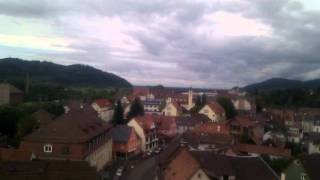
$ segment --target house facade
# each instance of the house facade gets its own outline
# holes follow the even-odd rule
[[[153,114],[160,115],[162,114],[161,109],[162,103],[163,105],[163,100],[159,99],[145,99],[147,100],[143,101],[144,110],[145,114]]]
[[[22,103],[24,99],[24,93],[22,91],[10,84],[5,83],[1,83],[3,84],[0,84],[0,105],[11,104],[15,105],[16,104]]]
[[[232,101],[232,102],[234,106],[237,111],[250,111],[254,108],[253,107],[251,103],[248,99],[241,97],[243,98],[237,98],[233,100]]]
[[[225,111],[221,105],[220,105],[216,102],[211,102],[207,104],[201,109],[200,108],[199,114],[203,114],[207,116],[212,122],[217,122],[224,121],[226,118]]]
[[[181,115],[182,113],[181,107],[180,107],[178,103],[174,102],[169,102],[162,111],[163,115],[166,116],[172,116],[176,117]]]
[[[142,116],[139,116],[132,119],[128,122],[128,126],[133,127],[136,133],[140,140],[141,151],[144,152],[151,151],[158,147],[158,140],[156,126],[153,117],[153,115],[146,115]]]
[[[140,152],[140,142],[133,128],[126,125],[118,125],[112,129],[113,149],[113,157],[116,159],[120,158],[122,159],[126,159]]]
[[[319,167],[320,165],[320,154],[311,154],[313,155],[302,156],[302,157],[291,162],[291,163],[281,174],[281,180],[316,180],[320,179],[320,173],[317,167]]]
[[[199,163],[192,155],[192,154],[185,149],[182,149],[177,153],[175,157],[168,165],[163,172],[164,180],[210,180],[210,179],[203,169],[201,167]]]
[[[107,99],[97,99],[99,100],[95,100],[92,104],[93,109],[96,110],[99,115],[99,117],[103,120],[107,122],[110,122],[112,119],[114,113],[113,106],[111,101]]]

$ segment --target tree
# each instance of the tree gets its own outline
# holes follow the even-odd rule
[[[198,95],[195,102],[195,106],[197,107],[201,107],[202,105],[202,97],[199,95]]]
[[[63,105],[60,103],[51,102],[46,104],[45,104],[43,108],[48,112],[54,114],[55,116],[59,116],[63,114],[65,110],[64,109]]]
[[[205,94],[201,95],[198,95],[196,99],[194,107],[189,111],[192,113],[198,113],[198,112],[206,103],[206,98]]]
[[[20,138],[21,138],[30,133],[35,129],[39,127],[39,125],[36,119],[30,116],[28,116],[26,117],[21,119],[18,124],[17,127],[17,133]]]
[[[218,102],[225,110],[227,119],[234,118],[232,117],[236,116],[237,113],[235,108],[233,104],[229,98],[225,97],[219,97],[217,101],[218,101]]]
[[[202,94],[201,99],[202,106],[206,105],[207,101],[207,97],[206,94]]]
[[[18,108],[9,106],[1,106],[0,109],[0,136],[5,136],[12,137],[16,135],[17,128],[17,124],[19,120],[23,115],[23,114]]]
[[[141,98],[136,97],[132,103],[130,109],[129,113],[128,114],[128,119],[132,119],[131,118],[141,115],[144,115],[144,108],[140,99]]]
[[[116,104],[115,110],[113,116],[112,123],[115,124],[124,124],[127,122],[124,120],[123,113],[124,111],[122,107],[121,102],[119,99]]]

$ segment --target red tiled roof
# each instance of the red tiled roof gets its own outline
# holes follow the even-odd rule
[[[32,152],[23,150],[14,149],[0,148],[0,160],[9,161],[26,161],[30,160]]]
[[[167,180],[186,180],[191,178],[196,172],[196,171],[200,169],[200,165],[196,159],[185,149],[182,149],[171,162],[166,168],[164,172],[164,179]]]
[[[176,126],[176,118],[174,117],[168,116],[164,116],[154,115],[153,117],[154,121],[156,124],[159,130],[165,130],[169,129],[173,126]]]
[[[42,109],[39,110],[32,114],[32,117],[36,119],[40,125],[40,126],[44,126],[48,124],[49,123],[53,122],[54,115]]]
[[[108,99],[98,99],[93,102],[95,103],[100,107],[107,107],[112,106],[112,102]]]
[[[209,123],[204,123],[194,128],[192,131],[197,133],[201,133],[218,134],[229,134],[229,127],[226,123],[220,122],[222,123],[215,123],[207,122]]]
[[[158,133],[166,137],[170,137],[170,138],[175,136],[176,135],[177,127],[176,123],[176,119],[175,117],[165,116],[154,116],[154,121],[156,125]]]
[[[44,127],[39,129],[28,135],[24,139],[24,141],[41,142],[46,142],[51,141],[49,142],[70,143],[82,143],[87,141],[102,133],[104,133],[110,130],[112,126],[98,118],[97,114],[92,108],[89,104],[83,104],[83,109],[77,108],[79,109],[73,109],[69,112],[62,115],[57,118],[51,123]]]
[[[35,160],[33,161],[4,161],[0,162],[0,179],[5,180],[24,180],[28,179],[33,180],[74,180],[78,179],[85,180],[97,180],[101,179],[95,168],[90,166],[88,162],[84,161],[61,161],[45,160],[47,161],[39,160]]]
[[[131,94],[135,97],[142,96],[147,96],[148,95],[150,91],[149,88],[145,87],[134,87],[133,90],[133,94]]]
[[[239,125],[243,127],[247,127],[246,128],[255,126],[261,123],[261,122],[256,121],[252,121],[250,117],[243,115],[242,116],[240,115],[238,116],[237,116],[230,120],[229,123],[232,125]]]
[[[278,148],[271,147],[258,145],[244,144],[237,144],[235,148],[242,152],[246,152],[250,153],[261,154],[277,156],[287,157],[291,157],[291,151],[290,149]]]
[[[146,115],[142,116],[139,116],[134,118],[142,128],[146,131],[150,130],[155,128],[155,124],[154,122],[153,115]]]
[[[219,104],[216,102],[209,102],[207,105],[217,114],[221,114],[225,113],[225,111],[223,107]]]

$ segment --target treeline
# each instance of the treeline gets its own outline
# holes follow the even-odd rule
[[[17,106],[5,105],[0,106],[0,144],[5,145],[10,145],[16,147],[19,145],[21,138],[28,134],[38,127],[38,122],[32,116],[33,113],[41,109],[45,110],[54,115],[57,116],[61,115],[64,111],[62,103],[56,102],[32,102],[24,103]]]
[[[60,100],[75,99],[88,100],[88,101],[101,98],[107,98],[112,100],[118,94],[116,93],[120,93],[124,94],[128,92],[125,91],[130,91],[130,89],[108,88],[84,88],[68,87],[58,84],[48,83],[32,82],[29,86],[28,94],[25,94],[25,101],[29,102],[40,101],[47,101]],[[10,84],[12,84],[21,90],[25,91],[25,82],[17,81],[11,81]]]
[[[268,90],[257,90],[253,92],[254,97],[255,97],[257,108],[257,110],[261,110],[261,108],[266,107],[286,107],[290,108],[309,107],[320,107],[320,88],[316,89],[315,89],[293,88],[295,89],[290,89]]]

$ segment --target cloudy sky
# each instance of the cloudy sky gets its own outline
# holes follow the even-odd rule
[[[169,86],[186,86],[216,88],[228,88],[236,85],[240,86],[274,77],[282,77],[302,80],[320,78],[320,1],[314,0],[144,0],[6,0],[0,0],[0,58],[9,57],[15,57],[32,60],[45,60],[61,64],[73,64],[78,63],[91,65],[102,70],[114,73],[123,77],[132,83],[138,85],[150,85],[161,84]]]

